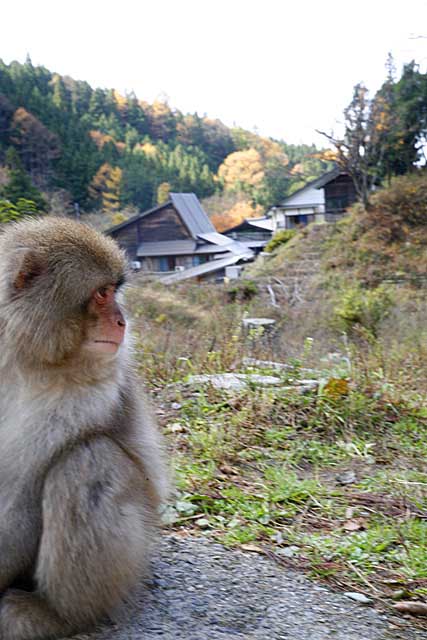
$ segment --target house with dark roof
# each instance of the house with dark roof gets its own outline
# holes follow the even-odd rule
[[[138,214],[107,231],[126,252],[131,262],[143,271],[162,275],[175,275],[172,281],[184,279],[188,277],[205,278],[217,278],[223,275],[227,261],[232,264],[253,259],[254,253],[244,244],[217,232],[194,193],[171,193],[169,200],[147,211]]]
[[[357,197],[353,182],[348,174],[336,167],[335,168],[303,186],[289,196],[279,204],[272,207],[266,214],[272,219],[275,230],[292,228],[302,225],[306,225],[312,222],[331,222],[335,221],[344,215],[347,208],[356,201]]]
[[[265,216],[263,217],[245,218],[241,223],[223,232],[224,235],[243,244],[257,254],[263,250],[266,245],[272,238],[274,228],[272,219]]]

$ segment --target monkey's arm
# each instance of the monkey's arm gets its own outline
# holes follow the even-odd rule
[[[140,575],[151,545],[154,516],[144,494],[145,484],[138,471],[129,461],[121,449],[107,437],[102,436],[76,448],[63,461],[59,461],[47,476],[43,494],[43,528],[36,568],[36,579],[42,590],[48,589],[57,603],[67,608],[71,615],[81,615],[84,611],[96,617],[116,605]]]
[[[165,504],[170,494],[171,484],[170,470],[167,464],[163,439],[159,431],[153,410],[147,397],[136,384],[134,380],[130,379],[121,395],[122,402],[121,411],[116,420],[114,431],[114,438],[127,454],[143,476],[150,496],[155,509]]]
[[[146,400],[141,404],[145,413],[141,415],[142,427],[142,436],[140,444],[140,454],[149,484],[149,489],[154,499],[156,508],[165,504],[169,497],[171,489],[171,484],[170,471],[166,461],[164,445],[156,424],[152,411]]]
[[[29,500],[24,498],[20,495],[14,496],[11,488],[8,489],[10,494],[7,500],[0,492],[0,594],[14,581],[29,573],[34,565],[35,561],[40,534],[40,514],[29,504]]]

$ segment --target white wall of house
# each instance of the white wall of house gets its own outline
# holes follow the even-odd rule
[[[308,186],[293,194],[292,194],[280,204],[287,207],[302,207],[306,205],[313,206],[324,206],[325,201],[323,188],[319,189],[309,186]]]
[[[269,212],[273,221],[275,231],[282,229],[294,227],[293,221],[289,219],[296,216],[310,216],[309,220],[313,220],[319,222],[324,220],[325,201],[323,188],[317,189],[311,186],[307,186],[284,200],[280,205],[273,208]]]

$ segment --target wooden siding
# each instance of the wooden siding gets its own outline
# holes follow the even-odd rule
[[[183,240],[192,237],[180,218],[173,206],[169,206],[145,216],[138,221],[139,225],[139,232],[140,242],[144,243],[175,240]]]
[[[258,228],[252,227],[252,228],[239,231],[227,232],[227,231],[223,234],[235,240],[244,242],[257,241],[257,240],[264,241],[262,240],[269,241],[272,237],[272,232],[267,230],[263,230]]]
[[[139,243],[138,233],[138,229],[137,227],[138,221],[134,222],[129,224],[111,233],[111,236],[117,241],[121,248],[125,250],[127,255],[130,260],[137,260],[137,251]]]
[[[140,258],[141,266],[142,271],[155,272],[165,272],[174,271],[176,266],[181,266],[187,269],[211,261],[211,256],[201,255],[181,255],[179,256],[160,256]]]
[[[340,175],[332,181],[324,186],[325,198],[325,208],[326,214],[339,214],[343,212],[352,204],[356,201],[357,197],[353,182],[350,176],[346,175]]]
[[[142,243],[175,240],[184,240],[191,237],[187,229],[173,206],[169,206],[137,219],[110,234],[126,252],[130,260],[136,260],[138,247]]]

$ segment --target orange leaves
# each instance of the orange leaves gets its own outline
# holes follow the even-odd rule
[[[89,134],[91,138],[95,143],[98,148],[98,149],[102,149],[105,144],[109,142],[114,142],[114,140],[112,136],[105,134],[98,130],[90,130]]]
[[[262,215],[263,210],[261,206],[253,207],[249,201],[245,200],[241,200],[236,203],[229,209],[222,213],[218,213],[211,216],[211,220],[217,230],[221,232],[231,228],[241,223],[245,219]]]
[[[219,168],[218,173],[219,178],[223,180],[226,189],[234,190],[235,189],[243,189],[260,185],[264,177],[264,173],[262,161],[260,153],[254,147],[243,151],[238,151],[231,154],[226,158]]]
[[[344,378],[330,378],[326,384],[323,389],[323,393],[327,396],[335,400],[340,398],[340,397],[348,395],[349,391],[349,385],[348,381]]]
[[[107,211],[114,212],[118,210],[122,179],[122,170],[118,167],[112,167],[109,163],[104,163],[99,169],[92,180],[89,187],[89,194],[91,198],[101,204],[102,208]]]
[[[116,142],[112,136],[108,134],[105,134],[98,130],[90,130],[89,134],[91,138],[95,143],[98,149],[102,149],[106,143],[113,143],[118,151],[123,153],[127,146],[122,142]]]
[[[169,199],[169,194],[171,190],[171,185],[167,182],[162,182],[159,186],[157,190],[157,204],[161,204],[165,202]]]
[[[119,110],[123,110],[126,108],[127,104],[127,98],[119,93],[118,91],[114,89],[113,92],[114,99],[116,103],[118,106]]]
[[[314,154],[314,157],[321,160],[326,161],[336,162],[338,160],[339,156],[338,152],[336,150],[330,149],[324,149],[318,153]]]
[[[156,156],[157,152],[157,149],[155,145],[150,142],[147,142],[141,145],[136,145],[135,150],[137,151],[141,151],[148,157],[152,157]]]
[[[18,148],[25,167],[35,174],[42,175],[48,172],[48,166],[50,161],[59,157],[60,153],[59,138],[37,119],[32,113],[21,107],[15,111],[10,126],[11,140]]]

